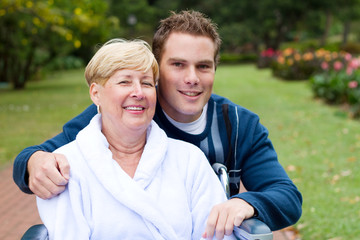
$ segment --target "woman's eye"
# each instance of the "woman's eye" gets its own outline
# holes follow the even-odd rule
[[[117,83],[119,84],[128,84],[130,82],[127,80],[122,80]]]
[[[149,86],[153,87],[151,86],[154,86],[152,82],[143,82],[143,85]]]

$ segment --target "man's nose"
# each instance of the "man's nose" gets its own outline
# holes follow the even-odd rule
[[[197,72],[195,67],[189,67],[185,78],[185,83],[188,84],[195,85],[199,83],[200,79]]]

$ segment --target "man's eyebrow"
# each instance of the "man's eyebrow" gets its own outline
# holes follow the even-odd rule
[[[205,60],[201,60],[197,61],[197,63],[204,64],[209,64],[214,65],[214,61],[213,60],[203,59]],[[169,62],[173,61],[186,62],[188,61],[182,58],[173,57],[175,58],[173,58],[169,58],[168,60]]]
[[[214,61],[212,60],[200,60],[199,63],[205,64],[209,64],[213,65],[214,63]]]
[[[175,57],[173,58],[169,58],[168,61],[177,61],[186,62],[186,60],[182,58],[179,58]]]

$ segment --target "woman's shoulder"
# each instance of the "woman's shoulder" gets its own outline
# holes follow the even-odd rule
[[[78,166],[82,164],[82,161],[79,159],[82,159],[81,154],[77,146],[76,141],[76,140],[73,141],[55,150],[53,153],[63,154],[66,158],[69,164],[71,169],[74,168],[74,169]]]
[[[171,138],[169,138],[168,150],[168,156],[173,156],[173,158],[182,160],[177,160],[183,164],[186,162],[192,165],[193,164],[197,165],[198,164],[203,161],[207,162],[207,159],[205,155],[199,147],[195,146],[195,145],[184,141]]]
[[[176,150],[180,152],[180,151],[191,152],[199,152],[197,151],[203,152],[198,147],[191,143],[185,141],[172,138],[168,138],[169,142],[169,147],[175,148]]]

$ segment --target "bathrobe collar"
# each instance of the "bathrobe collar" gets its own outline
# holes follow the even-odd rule
[[[176,235],[172,227],[165,220],[165,218],[157,206],[156,200],[146,192],[146,187],[151,183],[164,160],[168,143],[167,135],[163,132],[153,120],[147,130],[147,135],[145,147],[133,179],[125,173],[115,160],[113,160],[111,151],[109,149],[109,144],[101,131],[101,114],[96,114],[89,125],[85,128],[77,135],[76,140],[80,150],[83,155],[85,160],[97,178],[103,185],[118,201],[134,211],[142,217],[155,237],[165,237],[165,239],[176,239]]]

